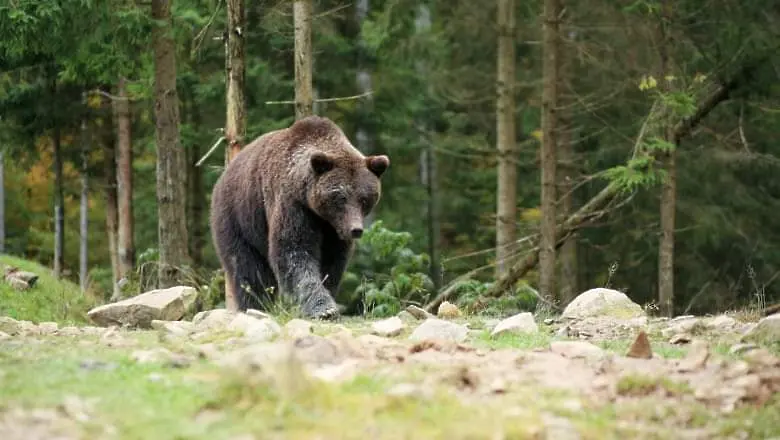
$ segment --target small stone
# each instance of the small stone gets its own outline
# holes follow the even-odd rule
[[[0,331],[8,334],[13,336],[22,333],[24,326],[21,321],[16,320],[12,318],[4,316],[0,316]]]
[[[437,316],[441,318],[448,319],[456,318],[461,316],[461,312],[457,306],[447,301],[443,301],[438,307]]]
[[[491,332],[491,336],[495,336],[506,333],[516,334],[531,333],[538,333],[538,327],[534,320],[533,314],[529,312],[523,312],[500,321]]]
[[[55,322],[43,322],[38,324],[38,327],[40,334],[45,335],[49,335],[53,334],[57,331],[59,327],[57,323]]]
[[[174,353],[162,347],[149,350],[136,350],[131,354],[131,358],[136,362],[140,364],[154,363],[158,363],[177,368],[181,368],[189,366],[190,362],[189,358],[183,355]]]
[[[711,329],[717,329],[715,330],[725,331],[730,330],[736,327],[738,323],[735,319],[727,315],[719,315],[707,321],[706,326]]]
[[[272,319],[258,319],[243,313],[237,313],[227,326],[227,330],[232,331],[238,331],[244,334],[244,336],[255,341],[269,341],[273,339],[281,333],[281,327]]]
[[[552,318],[547,318],[542,322],[546,325],[551,325],[556,321]]]
[[[730,354],[735,355],[742,354],[754,349],[758,348],[758,345],[750,343],[737,343],[730,347],[729,352]]]
[[[57,332],[58,335],[68,337],[73,337],[82,335],[83,333],[81,329],[77,327],[73,326],[68,326],[66,327],[60,328]]]
[[[25,281],[19,278],[15,277],[6,277],[5,280],[11,287],[18,291],[24,291],[28,290],[31,286]]]
[[[468,328],[462,325],[448,321],[442,320],[435,318],[428,318],[413,331],[409,338],[410,340],[419,341],[427,339],[438,339],[456,342],[462,342],[468,337]]]
[[[676,345],[681,345],[690,343],[692,339],[691,339],[690,335],[684,334],[678,334],[673,336],[670,338],[669,343]]]
[[[357,374],[358,370],[356,362],[347,360],[338,364],[329,365],[325,365],[312,370],[311,375],[316,378],[326,382],[333,383],[343,382],[352,378]]]
[[[771,344],[772,343],[780,342],[780,313],[777,313],[763,318],[745,335],[744,339],[750,341],[758,341]]]
[[[409,305],[406,309],[407,313],[408,312],[417,319],[420,320],[428,319],[433,317],[432,314],[417,306],[413,305]]]
[[[595,359],[602,358],[605,354],[602,349],[588,342],[582,341],[552,341],[550,344],[550,348],[552,352],[556,353],[568,358],[586,358]]]
[[[112,370],[118,367],[116,363],[90,359],[84,359],[79,364],[79,368],[90,371],[95,370]]]
[[[215,309],[211,310],[200,312],[193,317],[192,322],[199,330],[222,330],[226,328],[238,313],[230,311],[226,309]]]
[[[300,338],[308,335],[312,334],[313,330],[313,324],[310,322],[302,319],[294,318],[287,322],[284,327],[284,333],[287,338],[294,339]]]
[[[5,340],[11,338],[11,337],[12,336],[7,333],[0,331],[0,340]]]
[[[639,333],[626,354],[627,357],[646,359],[650,359],[654,356],[647,335],[644,331],[640,331]]]
[[[677,370],[681,372],[688,372],[700,370],[705,366],[708,359],[709,359],[710,353],[708,344],[702,340],[696,340],[692,342],[691,347],[686,357],[678,362]]]
[[[192,333],[195,329],[195,325],[190,322],[184,321],[169,321],[153,320],[151,323],[151,327],[156,330],[165,332],[171,335],[178,336],[186,336]]]
[[[404,322],[397,316],[378,321],[372,323],[371,328],[371,333],[375,335],[387,337],[394,337],[400,335],[405,326]]]

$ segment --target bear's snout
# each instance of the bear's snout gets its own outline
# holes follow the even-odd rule
[[[363,233],[363,228],[361,227],[357,228],[352,228],[351,231],[351,236],[353,239],[357,239],[361,237]]]

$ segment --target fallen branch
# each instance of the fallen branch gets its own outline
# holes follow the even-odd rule
[[[207,152],[194,166],[198,167],[209,157],[226,138],[224,136],[220,136],[220,137],[211,148]]]

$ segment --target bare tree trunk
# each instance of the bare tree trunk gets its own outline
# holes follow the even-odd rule
[[[676,203],[676,151],[677,145],[671,127],[664,125],[663,130],[667,141],[675,143],[675,148],[660,158],[668,175],[662,184],[660,202],[660,220],[661,234],[659,243],[658,284],[659,305],[660,313],[669,317],[673,316],[674,292],[674,238]],[[667,46],[668,42],[663,22],[657,24],[659,37],[658,45],[660,53],[660,61],[659,78],[664,78],[669,72]],[[664,15],[668,15],[668,4],[665,0],[662,6]],[[668,82],[660,81],[664,85],[664,92],[669,92]]]
[[[227,143],[226,165],[242,149],[246,132],[245,78],[244,43],[244,34],[245,12],[243,0],[227,0],[228,28],[226,34],[226,71],[227,89],[226,93],[227,109],[225,136]]]
[[[118,234],[119,230],[118,223],[120,216],[118,205],[117,148],[116,136],[113,131],[113,125],[105,123],[103,127],[101,142],[103,151],[105,188],[106,218],[106,226],[112,275],[112,284],[111,301],[121,300],[121,292],[117,283],[121,277]]]
[[[562,218],[567,218],[575,211],[574,182],[577,176],[575,162],[573,141],[574,135],[570,110],[559,110],[558,119],[558,164],[561,168],[556,174],[558,178],[558,187],[561,203],[560,209]],[[562,306],[568,305],[579,293],[579,269],[577,248],[579,243],[573,237],[562,245],[558,259],[559,263],[559,298]],[[571,51],[563,42],[561,37],[560,59],[560,85],[568,84],[570,80]],[[563,92],[559,90],[559,102],[563,100]],[[560,36],[564,30],[559,29]]]
[[[163,288],[173,286],[179,282],[179,272],[188,262],[186,211],[186,166],[185,155],[180,143],[179,126],[179,101],[176,86],[175,42],[170,34],[171,22],[171,0],[152,0],[152,18],[158,22],[152,32],[154,51],[155,77],[154,85],[157,153],[157,186],[159,253],[160,257],[158,277],[159,286]]]
[[[365,46],[365,42],[361,31],[363,25],[370,10],[370,0],[357,0],[355,7],[355,21],[358,31],[358,38],[357,45],[358,49],[357,62],[356,83],[359,93],[366,94],[372,90],[372,72],[365,64],[364,50]],[[375,133],[373,129],[373,124],[368,123],[373,112],[373,96],[367,96],[358,103],[358,116],[357,125],[355,133],[356,147],[362,152],[367,155],[372,154],[375,149]],[[370,226],[373,222],[375,217],[376,211],[372,211],[365,219],[366,227]]]
[[[82,293],[86,292],[88,285],[88,214],[89,200],[88,161],[89,145],[87,121],[87,116],[85,115],[81,122],[81,148],[81,186],[80,209],[80,234],[79,273],[80,289]],[[86,107],[86,93],[83,93],[82,99]]]
[[[312,0],[294,0],[295,54],[295,109],[296,119],[300,119],[312,115],[313,113],[312,48],[311,40],[312,20],[312,11],[313,9]]]
[[[61,278],[64,267],[64,189],[63,166],[61,147],[61,135],[58,121],[55,124],[53,138],[53,161],[55,177],[54,188],[54,220],[55,224],[54,263],[54,277]]]
[[[542,117],[541,186],[541,208],[542,212],[539,265],[539,290],[542,296],[552,298],[555,294],[555,288],[556,220],[556,177],[557,121],[559,66],[559,30],[560,0],[544,0],[543,48],[543,76]]]
[[[118,98],[113,101],[113,105],[116,119],[117,131],[117,145],[116,149],[117,159],[116,168],[117,184],[118,218],[117,251],[119,263],[119,278],[125,278],[133,271],[135,259],[133,206],[133,159],[130,103],[126,91],[126,81],[123,77],[119,79],[117,92]]]
[[[497,99],[496,107],[497,115],[497,146],[498,154],[497,187],[496,250],[496,277],[502,277],[511,265],[510,256],[513,252],[516,235],[516,182],[517,178],[516,157],[515,96],[515,35],[516,31],[515,14],[515,2],[511,0],[498,0],[498,18]]]
[[[440,196],[439,192],[437,158],[434,144],[421,135],[420,137],[422,148],[420,158],[421,180],[426,188],[428,195],[426,207],[428,240],[428,252],[430,259],[430,275],[436,290],[440,288],[442,282],[440,248],[441,227],[440,222]],[[427,32],[431,25],[431,15],[429,7],[422,3],[418,8],[415,21],[415,28],[417,33]],[[416,62],[416,69],[420,77],[428,77],[428,64],[423,60]],[[427,126],[426,115],[421,115],[420,123],[424,128]]]
[[[0,151],[0,254],[5,253],[5,196],[4,173],[4,152]]]

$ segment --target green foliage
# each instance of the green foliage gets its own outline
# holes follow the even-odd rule
[[[489,298],[485,296],[486,291],[492,286],[493,282],[483,282],[471,279],[456,282],[452,297],[457,298],[456,302],[460,309],[469,314],[481,314],[491,316],[506,316],[525,311],[534,311],[538,300],[538,293],[524,281],[519,281],[512,292],[497,298]]]
[[[365,232],[363,236],[358,242],[350,265],[342,280],[340,302],[352,310],[363,309],[365,314],[371,316],[389,316],[399,312],[404,303],[425,301],[433,289],[433,283],[426,272],[430,263],[427,254],[417,254],[407,246],[413,237],[407,232],[395,232],[385,228],[382,220],[376,220]]]

